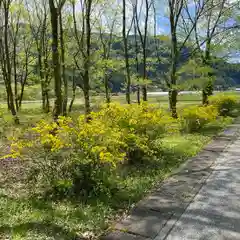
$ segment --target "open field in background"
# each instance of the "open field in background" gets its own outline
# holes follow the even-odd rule
[[[201,97],[201,92],[197,92],[187,93],[189,92],[182,93],[180,92],[178,96],[178,102],[183,103],[181,102],[186,102],[186,105],[188,101],[193,102],[200,102],[201,104],[202,95]],[[152,103],[159,103],[163,102],[164,106],[168,101],[168,99],[167,92],[149,92],[148,95],[148,101]],[[40,107],[41,105],[41,101],[39,97],[39,100],[34,99],[32,100],[24,100],[23,103],[23,108]],[[118,96],[113,95],[110,99],[114,102],[117,102],[126,103],[126,99],[125,94],[119,92]],[[99,96],[92,95],[91,97],[91,101],[93,105],[97,103],[99,104],[104,103],[104,94],[99,94]],[[75,105],[83,105],[84,101],[82,94],[78,93],[80,94],[76,95]],[[240,92],[234,91],[225,91],[224,93],[228,94],[232,94],[236,95],[237,93],[240,97]],[[137,101],[136,96],[136,94],[131,94],[131,100],[133,103]],[[6,102],[4,100],[0,100],[0,106],[5,106],[4,102]],[[54,99],[50,99],[51,103],[53,103]],[[70,96],[69,98],[69,102],[71,100]]]
[[[74,200],[73,199],[57,200],[44,199],[41,196],[29,194],[29,189],[25,182],[24,162],[9,159],[5,160],[0,160],[0,240],[10,239],[15,240],[69,240],[76,239],[82,235],[90,239],[95,239],[107,229],[112,221],[129,210],[135,203],[141,199],[160,181],[167,177],[173,169],[177,167],[188,158],[197,154],[205,144],[228,124],[232,122],[232,118],[228,117],[226,118],[221,118],[209,124],[200,131],[196,133],[185,133],[168,135],[159,141],[159,149],[161,149],[161,154],[147,165],[141,163],[123,168],[120,171],[121,191],[113,197],[105,196]],[[24,103],[20,115],[21,125],[16,127],[11,122],[11,115],[4,113],[4,120],[0,118],[0,133],[2,141],[0,139],[0,150],[4,151],[7,146],[6,137],[10,135],[12,131],[17,131],[17,128],[27,128],[33,125],[41,119],[51,119],[51,115],[41,114],[41,102]],[[178,96],[178,107],[179,111],[186,106],[201,104],[201,93]],[[159,104],[160,107],[168,109],[168,100],[167,96],[149,96],[149,102]],[[83,99],[77,99],[75,103],[72,115],[79,114],[83,109]],[[92,103],[95,108],[105,101],[103,97],[92,97]],[[113,102],[125,103],[125,95],[111,97]],[[6,105],[1,104],[0,107],[6,109]],[[235,94],[232,91],[227,94]]]
[[[25,119],[29,117],[37,120],[38,118],[41,119],[44,115],[41,110],[41,101],[23,101],[22,108],[19,114],[21,119]],[[202,99],[201,92],[197,92],[189,94],[180,94],[178,97],[178,101],[177,106],[179,111],[185,106],[201,104]],[[155,92],[153,95],[151,94],[148,95],[148,102],[150,103],[159,104],[159,107],[166,109],[169,109],[168,96],[155,95]],[[84,99],[81,97],[76,97],[73,107],[73,113],[79,112],[82,113],[84,112]],[[97,110],[104,102],[105,100],[103,95],[99,96],[91,96],[91,103],[93,110]],[[114,102],[119,102],[122,104],[126,104],[125,94],[120,94],[117,96],[112,96],[111,101]],[[224,94],[234,95],[238,95],[240,100],[240,93],[235,91],[228,91]],[[0,108],[6,112],[7,104],[0,101]],[[136,94],[132,94],[131,99],[134,104],[136,101]],[[53,106],[53,99],[49,102],[51,102],[51,106]],[[9,114],[9,122],[11,117]],[[71,100],[69,97],[69,102]]]
[[[23,128],[34,125],[37,122],[42,119],[47,119],[51,120],[52,118],[51,113],[47,114],[43,113],[41,107],[41,101],[24,101],[21,109],[18,115],[20,119],[21,123],[20,128]],[[201,92],[196,92],[198,93],[178,95],[178,99],[177,108],[180,112],[184,107],[192,105],[200,105],[202,100],[201,99]],[[14,130],[16,127],[12,125],[13,123],[11,114],[7,111],[7,107],[6,103],[0,103],[0,111],[4,112],[3,116],[4,124],[1,123],[1,117],[0,120],[0,137],[4,137],[3,132],[7,132],[8,135],[12,133],[10,129]],[[154,92],[154,95],[149,94],[148,98],[148,102],[159,105],[160,108],[169,109],[168,96],[156,96]],[[84,113],[84,98],[76,98],[70,116],[75,116],[79,114]],[[104,104],[105,99],[104,96],[91,96],[91,104],[93,111],[97,111],[102,104]],[[126,104],[125,94],[120,94],[117,96],[112,96],[111,101],[114,102],[119,102],[122,104]],[[226,94],[239,96],[240,100],[240,93],[233,91],[226,92]],[[132,94],[131,99],[133,103],[136,102],[136,94]],[[55,103],[51,100],[51,107]]]
[[[41,106],[41,101],[23,101],[21,110],[18,114],[21,122],[24,123],[28,122],[32,124],[43,118],[47,118],[51,119],[51,113],[47,115],[47,114],[42,113]],[[185,106],[201,104],[201,92],[193,94],[179,95],[178,98],[178,103],[177,105],[179,110]],[[168,109],[169,105],[168,100],[168,96],[162,96],[148,95],[148,102],[159,105],[160,108]],[[84,98],[76,98],[73,107],[71,115],[75,115],[79,113],[84,113]],[[91,104],[93,111],[97,110],[105,101],[104,96],[91,96]],[[0,110],[4,111],[5,120],[9,122],[11,126],[12,120],[11,114],[7,112],[7,103],[0,103]],[[117,96],[112,96],[111,101],[114,102],[119,102],[122,104],[126,104],[125,94],[120,94]],[[136,101],[136,95],[132,93],[131,99],[134,104]],[[53,106],[54,102],[52,98],[51,102],[51,106]],[[233,94],[230,91],[229,94]],[[69,99],[69,103],[70,101],[72,99]],[[239,96],[240,98],[240,93]]]
[[[18,114],[21,122],[20,128],[26,128],[29,126],[33,125],[37,122],[42,119],[47,119],[51,120],[52,118],[51,113],[47,114],[43,113],[41,107],[41,101],[24,101],[21,109]],[[13,124],[12,118],[11,114],[7,110],[7,103],[0,103],[0,111],[4,112],[3,117],[4,125],[2,122],[0,117],[0,135],[2,139],[6,135],[11,135],[11,132],[17,128]],[[201,104],[201,93],[196,93],[198,94],[193,94],[179,95],[178,100],[178,109],[179,111],[186,106],[192,105],[196,105]],[[148,102],[156,104],[161,108],[168,109],[169,105],[168,100],[168,96],[162,96],[148,95]],[[72,112],[69,116],[75,116],[79,114],[84,113],[84,98],[76,98],[73,107]],[[104,96],[91,96],[91,103],[93,111],[97,111],[104,102],[105,101]],[[125,94],[120,94],[117,96],[112,96],[111,101],[114,102],[119,102],[126,105]],[[136,102],[136,96],[135,94],[131,96],[132,103]],[[53,106],[53,100],[51,100],[51,106]],[[233,94],[233,92],[229,92],[229,94]]]

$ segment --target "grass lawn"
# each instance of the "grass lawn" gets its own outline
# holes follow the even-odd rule
[[[158,144],[160,150],[159,155],[153,159],[149,159],[149,164],[129,166],[119,169],[120,183],[121,188],[113,197],[105,196],[101,196],[84,199],[51,200],[42,198],[40,195],[36,195],[31,194],[31,188],[25,183],[24,163],[16,160],[3,160],[0,164],[0,239],[23,240],[51,240],[55,239],[58,240],[77,239],[77,237],[83,235],[90,238],[92,236],[97,239],[111,224],[117,218],[127,211],[138,201],[142,198],[160,181],[167,177],[171,171],[188,158],[197,154],[205,144],[211,140],[212,136],[218,132],[231,122],[232,118],[225,118],[214,122],[205,127],[201,132],[194,134],[179,134],[169,135],[160,140]],[[38,120],[42,118],[46,118],[46,115],[40,113],[40,108],[33,110],[31,105],[22,110],[21,117],[24,127],[24,123],[29,124],[33,124]],[[201,101],[195,99],[192,101],[188,100],[179,102],[180,108],[189,104],[197,104]],[[7,132],[5,128],[0,128],[0,134],[4,137],[16,128],[11,127]],[[157,102],[156,98],[151,99],[152,102]],[[167,102],[163,103],[162,104],[167,107]]]

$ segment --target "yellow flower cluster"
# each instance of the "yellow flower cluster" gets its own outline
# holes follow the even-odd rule
[[[73,125],[71,118],[63,117],[59,117],[58,122],[54,122],[48,123],[47,121],[43,120],[40,121],[35,128],[31,129],[38,134],[38,138],[35,140],[39,140],[42,146],[49,147],[50,147],[51,151],[54,152],[58,151],[61,149],[72,146],[71,145],[71,137],[70,137],[74,130]]]
[[[182,113],[181,114],[181,121],[184,128],[189,131],[195,131],[201,128],[208,123],[215,120],[216,119],[218,115],[218,111],[217,110],[214,106],[210,105],[208,106],[191,106],[183,109]]]
[[[225,116],[230,115],[232,110],[236,109],[237,103],[238,105],[238,96],[236,95],[230,94],[232,95],[228,94],[221,93],[210,97],[209,100],[210,104],[214,106],[215,106],[219,113],[219,115],[221,115]]]
[[[20,141],[12,149],[18,149],[13,151],[12,154],[17,155],[19,149],[23,148],[43,150],[48,152],[59,153],[64,153],[68,155],[77,154],[80,161],[91,161],[98,164],[108,164],[114,167],[120,162],[126,159],[127,153],[136,149],[140,149],[144,152],[150,152],[151,139],[153,140],[170,130],[176,124],[176,120],[172,119],[167,113],[153,105],[145,103],[140,105],[135,104],[129,105],[111,104],[107,106],[105,105],[97,112],[92,112],[90,116],[90,121],[86,123],[84,115],[80,115],[77,121],[67,117],[60,117],[57,122],[48,122],[44,120],[40,121],[31,131],[31,135],[35,136],[29,141],[29,145]],[[35,151],[26,151],[29,153]]]

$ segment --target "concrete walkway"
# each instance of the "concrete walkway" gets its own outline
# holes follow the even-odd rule
[[[153,193],[144,199],[131,211],[129,216],[123,219],[113,227],[113,231],[103,238],[106,240],[224,240],[240,240],[240,139],[239,135],[240,129],[240,118],[221,134],[220,134],[195,157],[190,159],[169,178]]]
[[[240,138],[229,147],[227,151],[218,158],[211,174],[206,183],[183,214],[166,235],[160,232],[155,240],[214,240],[240,240]]]

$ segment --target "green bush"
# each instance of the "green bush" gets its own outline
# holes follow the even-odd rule
[[[218,95],[211,96],[209,99],[210,104],[217,108],[218,112],[220,116],[229,116],[233,113],[231,112],[236,109],[238,104],[238,99],[236,95],[222,94],[216,94]]]
[[[210,105],[208,106],[193,106],[187,107],[183,109],[181,114],[180,119],[182,126],[183,130],[188,132],[192,132],[200,130],[201,128],[212,121],[213,121],[217,118],[218,114],[217,110],[214,106]]]

